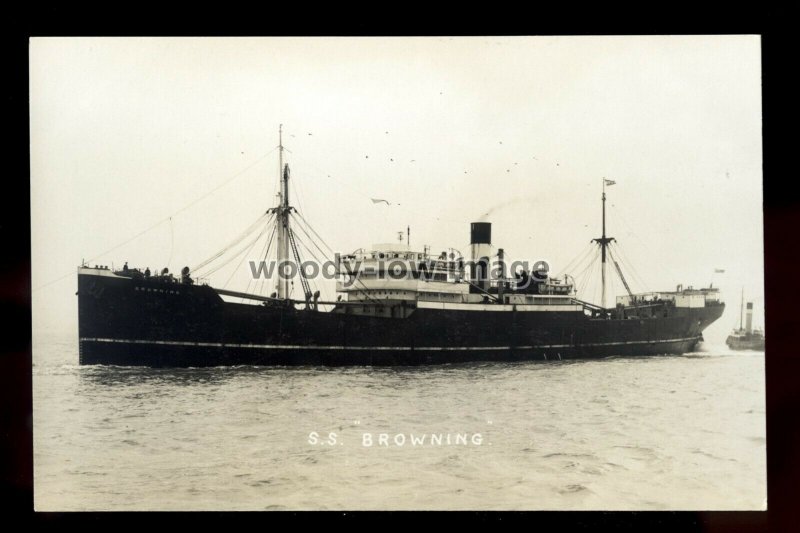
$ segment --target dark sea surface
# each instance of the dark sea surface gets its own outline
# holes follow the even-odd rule
[[[103,510],[487,509],[762,509],[766,507],[766,467],[764,354],[759,352],[730,352],[725,347],[701,346],[702,351],[685,355],[579,361],[454,365],[419,368],[269,368],[153,369],[130,367],[78,366],[77,339],[72,335],[37,334],[33,346],[35,509],[42,511]]]

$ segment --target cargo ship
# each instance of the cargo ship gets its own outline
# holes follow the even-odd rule
[[[740,312],[740,317],[739,326],[727,337],[726,342],[727,346],[733,350],[746,350],[765,351],[765,336],[763,330],[753,328],[753,302],[747,302],[746,307],[746,320],[743,328],[744,302],[744,292],[742,292],[742,302]]]
[[[611,248],[615,239],[606,235],[606,186],[614,183],[604,179],[602,197],[602,236],[591,241],[601,264],[602,296],[599,304],[579,299],[573,276],[554,277],[544,268],[508,272],[503,250],[493,248],[491,222],[481,221],[470,224],[470,257],[453,250],[432,255],[427,247],[416,251],[408,242],[374,246],[339,257],[335,301],[322,301],[301,270],[296,272],[303,298],[292,298],[296,285],[289,276],[276,276],[271,295],[217,288],[195,276],[196,269],[183,268],[179,275],[125,266],[121,269],[82,264],[78,269],[79,361],[82,365],[111,365],[163,367],[193,367],[247,365],[339,365],[408,366],[474,362],[539,361],[687,353],[696,349],[704,329],[725,311],[718,289],[676,286],[675,290],[633,294]],[[320,237],[289,201],[290,171],[279,140],[279,200],[244,234],[268,235],[267,254],[274,243],[277,265],[298,264],[314,247],[298,245],[300,238]],[[605,305],[607,268],[612,265],[627,290],[612,306]],[[243,237],[231,244],[245,243],[244,250],[253,248]]]

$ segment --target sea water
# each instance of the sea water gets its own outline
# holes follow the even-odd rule
[[[77,342],[73,335],[40,334],[33,343],[34,508],[41,511],[105,510],[496,509],[762,509],[766,507],[766,467],[764,354],[701,345],[698,352],[680,356],[614,357],[601,360],[487,364],[482,363],[409,368],[236,367],[169,369],[78,365]]]

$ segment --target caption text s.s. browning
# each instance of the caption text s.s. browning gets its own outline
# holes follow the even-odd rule
[[[491,443],[485,443],[483,434],[476,432],[421,433],[408,432],[388,433],[361,432],[357,435],[347,437],[335,432],[323,432],[311,431],[307,437],[307,444],[314,446],[342,446],[355,444],[361,447],[368,448],[411,447],[474,446],[491,445]]]

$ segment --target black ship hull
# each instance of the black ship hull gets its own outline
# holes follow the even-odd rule
[[[225,302],[212,287],[126,278],[106,272],[102,275],[81,273],[78,278],[80,364],[168,367],[255,365],[373,365],[377,366],[424,365],[486,361],[556,360],[685,353],[694,350],[705,328],[722,314],[724,304],[690,308],[672,308],[661,316],[623,319],[591,318],[582,312],[446,309],[401,307],[402,317],[387,309],[387,316],[368,316],[350,313],[314,311],[276,303],[261,305]]]

